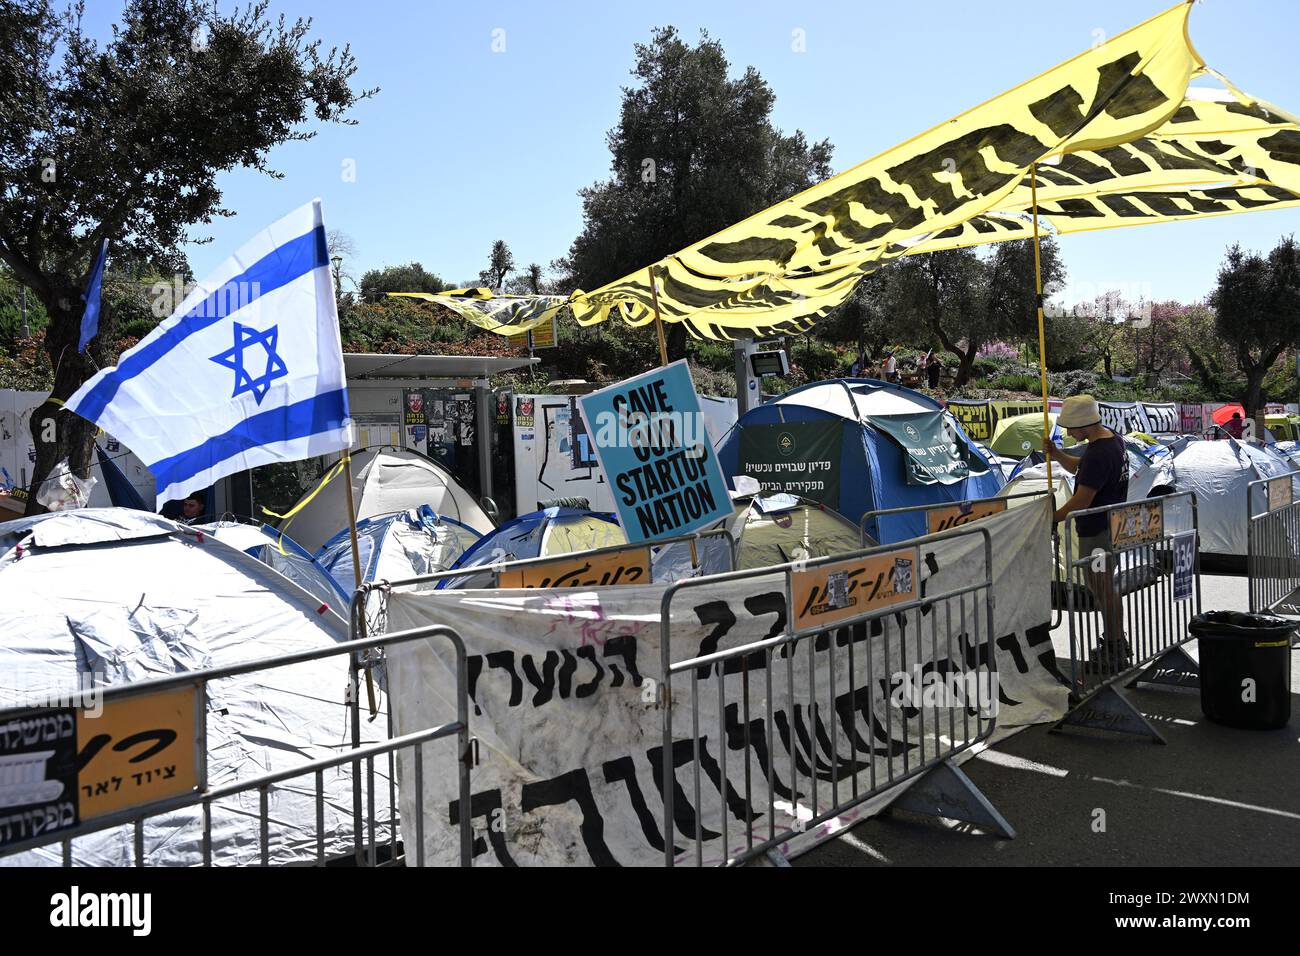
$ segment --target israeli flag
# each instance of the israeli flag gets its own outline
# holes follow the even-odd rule
[[[95,374],[67,401],[67,408],[100,426],[143,459],[156,479],[160,504],[210,486],[218,479],[255,466],[303,459],[351,447],[351,427],[337,315],[320,200],[314,200],[262,231],[191,292],[170,317],[121,357],[118,365]]]

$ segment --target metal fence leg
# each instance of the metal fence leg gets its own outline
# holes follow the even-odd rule
[[[1152,662],[1125,686],[1132,688],[1140,685],[1153,685],[1179,690],[1191,691],[1198,690],[1200,686],[1199,663],[1187,653],[1182,644],[1169,649]]]
[[[896,808],[923,814],[968,822],[1007,839],[1014,839],[1016,835],[1013,828],[962,770],[950,760],[945,760],[928,771],[915,783],[889,804],[887,810]]]
[[[765,853],[767,859],[774,867],[781,868],[793,868],[792,865],[786,857],[780,853],[778,849],[772,848]]]
[[[1075,706],[1048,732],[1059,733],[1066,727],[1082,727],[1148,737],[1162,745],[1168,743],[1161,734],[1150,724],[1136,707],[1112,684],[1105,684],[1095,693]]]

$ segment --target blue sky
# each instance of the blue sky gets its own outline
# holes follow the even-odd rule
[[[271,12],[313,17],[313,33],[328,45],[350,43],[360,66],[356,83],[382,91],[355,111],[356,127],[323,127],[315,139],[278,148],[270,158],[282,181],[240,170],[220,178],[226,205],[239,215],[201,230],[214,241],[186,250],[200,278],[261,227],[315,195],[324,199],[328,228],[345,230],[355,241],[358,256],[350,271],[417,260],[450,282],[468,281],[484,267],[492,240],[505,238],[520,266],[564,255],[582,223],[577,189],[609,174],[605,133],[617,120],[621,86],[630,81],[634,42],[647,40],[652,26],[674,24],[691,40],[704,27],[723,44],[735,71],[754,65],[775,90],[777,127],[834,143],[834,170],[847,168],[1048,68],[1172,5],[1170,0],[1095,0],[1086,4],[955,0],[786,2],[719,0],[635,2],[407,2],[403,0],[272,0]],[[1284,234],[1300,231],[1300,210],[1285,210],[1068,237],[1061,240],[1073,290],[1121,288],[1156,299],[1197,300],[1210,291],[1225,247],[1233,241],[1266,251]],[[1244,90],[1294,112],[1300,111],[1295,41],[1300,15],[1298,0],[1202,0],[1192,12],[1191,37],[1204,59]],[[88,14],[92,29],[105,32],[120,5],[96,0]],[[792,50],[794,30],[804,30],[806,53]],[[493,52],[495,30],[504,30],[505,51]],[[355,182],[343,181],[346,161],[355,163]]]

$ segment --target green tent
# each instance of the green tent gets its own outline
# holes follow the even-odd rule
[[[1032,452],[1042,450],[1043,415],[1039,412],[1014,416],[998,420],[990,446],[994,452],[1002,456],[1017,458],[1024,458]],[[1057,414],[1051,412],[1049,416],[1053,433],[1058,433]],[[1060,440],[1063,446],[1067,447],[1075,444],[1074,440],[1062,432]]]
[[[1300,417],[1285,414],[1281,415],[1265,415],[1265,427],[1273,434],[1275,441],[1291,441],[1300,440]]]

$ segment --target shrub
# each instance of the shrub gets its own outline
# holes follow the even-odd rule
[[[1018,362],[1020,358],[1020,350],[1011,344],[1001,341],[997,341],[986,344],[976,352],[976,359],[989,359],[995,363],[1006,362]]]
[[[1081,394],[1095,394],[1099,383],[1099,378],[1096,373],[1082,370],[1071,371],[1049,374],[1049,386],[1052,396],[1063,398]]]

